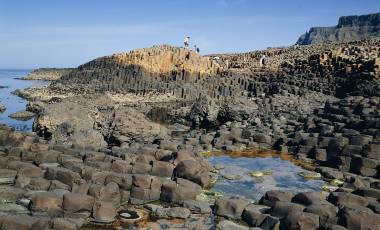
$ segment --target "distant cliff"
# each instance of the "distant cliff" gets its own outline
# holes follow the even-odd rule
[[[333,27],[313,27],[306,33],[301,36],[298,40],[296,44],[301,45],[318,44],[322,43],[339,42],[347,42],[366,39],[376,37],[380,37],[380,12],[375,14],[364,15],[358,16],[344,16],[339,18],[338,25]]]

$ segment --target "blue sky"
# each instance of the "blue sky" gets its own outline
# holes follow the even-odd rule
[[[203,54],[229,52],[240,52],[263,49],[269,46],[284,46],[293,44],[299,36],[312,26],[327,26],[336,24],[340,16],[380,12],[380,0],[372,0],[239,0],[101,0],[0,0],[0,68],[24,68],[77,66],[98,57],[117,52],[122,52],[137,48],[147,47],[157,44],[168,44],[181,46],[185,35],[191,36],[191,42],[199,46]]]

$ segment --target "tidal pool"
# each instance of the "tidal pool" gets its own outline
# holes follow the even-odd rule
[[[277,156],[253,157],[233,157],[226,155],[221,155],[217,156],[211,156],[207,159],[210,163],[220,170],[218,178],[215,184],[211,190],[215,192],[220,193],[227,197],[238,196],[257,202],[268,190],[288,190],[294,192],[320,191],[321,187],[325,182],[321,179],[317,179],[309,180],[305,179],[298,174],[301,172],[306,172],[308,171],[290,161]]]
[[[19,131],[31,131],[33,122],[33,118],[27,121],[21,121],[10,118],[9,119],[9,115],[24,109],[27,104],[27,101],[10,93],[18,89],[22,89],[34,86],[40,86],[48,84],[46,81],[30,80],[20,80],[15,78],[20,78],[28,74],[31,70],[0,70],[0,86],[4,86],[6,88],[0,88],[0,100],[3,105],[5,105],[6,109],[5,113],[0,113],[0,123],[4,123],[14,128]]]

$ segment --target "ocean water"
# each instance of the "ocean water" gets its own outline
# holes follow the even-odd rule
[[[224,155],[226,156],[218,156],[207,158],[212,165],[221,167],[219,177],[212,190],[221,193],[225,196],[229,197],[236,196],[246,198],[257,202],[267,191],[274,190],[287,190],[295,193],[297,192],[320,191],[321,187],[324,183],[323,179],[307,180],[300,176],[299,173],[305,171],[304,169],[294,164],[290,161],[284,160],[278,157],[252,157],[254,158],[242,157],[234,158]],[[255,171],[265,172],[266,175],[258,177],[253,177],[248,174]]]
[[[10,118],[9,119],[9,115],[24,109],[27,104],[27,101],[10,93],[17,89],[23,89],[29,87],[36,86],[40,86],[48,83],[44,81],[28,80],[20,80],[15,78],[20,78],[28,74],[30,70],[0,70],[0,86],[4,86],[7,88],[0,88],[0,100],[2,104],[6,106],[6,111],[0,115],[0,123],[4,123],[20,131],[31,131],[33,122],[33,118],[27,121],[20,121]]]

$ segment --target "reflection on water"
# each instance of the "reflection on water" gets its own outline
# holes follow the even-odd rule
[[[322,180],[306,180],[297,174],[305,170],[299,166],[297,166],[290,161],[284,160],[279,157],[275,157],[271,156],[267,157],[253,157],[255,158],[243,157],[234,158],[225,155],[223,156],[212,156],[208,158],[209,162],[218,168],[220,168],[220,175],[212,190],[217,192],[221,192],[226,196],[240,196],[257,202],[265,193],[266,191],[273,190],[289,190],[294,192],[315,191],[320,191],[321,187],[325,182]]]
[[[42,81],[20,80],[14,78],[19,78],[27,75],[30,70],[0,70],[0,86],[4,86],[7,88],[0,88],[0,100],[2,104],[6,106],[6,111],[0,115],[0,123],[4,123],[18,130],[23,131],[30,131],[32,128],[33,119],[26,121],[20,121],[12,119],[8,117],[11,114],[19,111],[25,109],[27,101],[10,93],[17,89],[22,89],[33,86],[40,86],[48,83]]]

